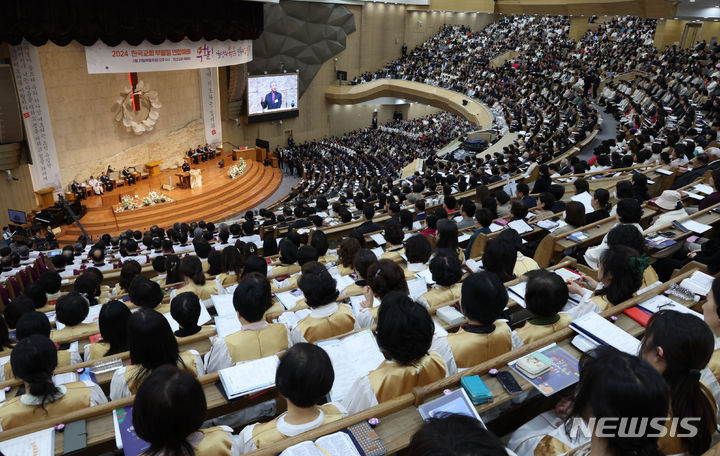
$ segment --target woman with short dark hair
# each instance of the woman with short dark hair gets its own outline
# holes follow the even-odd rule
[[[247,452],[270,445],[283,439],[304,433],[347,416],[347,411],[340,403],[331,402],[318,406],[331,390],[335,377],[334,370],[329,356],[322,348],[306,343],[299,343],[291,348],[282,356],[276,372],[276,386],[278,391],[287,401],[287,411],[269,422],[252,424],[245,427],[238,436],[242,444],[242,451]]]
[[[432,318],[424,307],[410,299],[404,291],[393,291],[385,295],[379,310],[376,337],[378,345],[386,359],[378,368],[356,381],[347,396],[342,401],[349,413],[355,413],[411,392],[417,386],[424,386],[444,378],[448,372],[443,358],[437,353],[430,350],[433,339],[434,325]]]

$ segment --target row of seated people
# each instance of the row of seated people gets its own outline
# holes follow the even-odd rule
[[[346,409],[352,410],[356,407],[365,408],[365,401],[371,405],[375,402],[392,397],[391,392],[400,385],[393,383],[384,384],[381,379],[392,374],[398,375],[397,369],[412,378],[421,366],[420,377],[426,373],[431,381],[441,378],[451,369],[450,365],[440,353],[443,349],[434,349],[438,344],[438,338],[432,337],[435,330],[431,319],[425,310],[408,298],[405,291],[390,291],[383,296],[378,315],[378,343],[392,360],[400,366],[391,363],[368,376],[367,380],[361,379],[357,388],[352,389],[359,393],[346,402]],[[509,350],[513,346],[507,325],[498,321],[508,301],[507,293],[498,276],[493,273],[482,273],[469,276],[463,283],[463,292],[461,300],[461,308],[467,313],[471,323],[461,331],[446,338],[446,343],[451,347],[451,351],[457,367],[463,365],[456,360],[467,361],[472,366],[478,351],[474,349],[473,336],[481,336],[482,344],[488,351]],[[557,311],[568,304],[568,292],[573,291],[578,284],[572,283],[568,285],[557,275],[540,271],[530,275],[526,297],[526,304],[535,317],[523,326],[529,329],[525,332],[532,336],[541,337],[541,331],[555,331],[560,327],[568,324]],[[264,308],[268,308],[270,304],[269,284],[262,274],[248,273],[247,278],[243,278],[234,293],[233,302],[241,317],[247,316],[247,308],[240,303],[244,300],[254,299],[248,305],[254,305],[257,314],[254,319],[261,321]],[[154,348],[162,337],[172,337],[165,319],[155,312],[143,310],[129,317],[128,331],[132,332],[134,327],[133,322],[150,324],[149,320],[154,321],[153,331],[144,332],[138,327],[137,331],[148,337],[152,334],[156,336]],[[303,286],[306,277],[312,281],[313,275],[317,275],[316,279],[319,283],[334,282],[332,278],[322,266],[314,269],[311,262],[309,266],[305,266],[299,282],[313,311],[327,307],[323,300],[319,303],[311,301],[308,295],[313,295],[319,287],[308,289]],[[612,266],[608,264],[603,275],[603,283],[610,282],[600,288],[606,290],[607,299],[612,299],[613,289],[617,287],[619,281],[608,277],[618,277],[620,272],[612,270]],[[382,262],[374,263],[380,272],[373,273],[372,268],[367,272],[369,283],[368,287],[373,288],[373,283],[370,278],[374,277],[381,281],[386,275],[382,268],[388,268],[388,278],[392,276],[391,272],[398,267],[397,263],[390,261],[383,266]],[[416,333],[420,346],[415,354],[405,352],[410,346],[402,344],[395,337],[403,333]],[[253,431],[256,427],[252,427],[240,434],[245,444],[256,445],[260,440]],[[438,269],[433,267],[433,262],[444,263],[453,258],[448,252],[438,251],[435,256],[439,261],[431,260],[430,267],[435,270],[433,277],[437,274]],[[330,337],[347,332],[352,325],[346,328],[320,328]],[[324,326],[332,326],[333,316],[343,313],[335,303],[335,312],[328,316],[317,318],[325,318],[327,322]],[[273,332],[269,330],[250,326],[245,331],[261,331],[252,337],[262,339],[259,334]],[[474,323],[479,328],[486,327],[490,328],[490,333],[471,331]],[[277,432],[263,428],[265,437],[271,439]],[[635,271],[623,270],[622,274],[631,274],[638,278],[638,287],[640,275]],[[336,404],[324,410],[334,410],[336,415],[340,409]],[[630,262],[626,257],[617,262],[627,266]],[[399,285],[405,278],[401,272],[397,277]],[[278,420],[275,425],[279,431],[282,427],[282,421]],[[419,326],[426,329],[418,331],[418,321],[426,321]],[[287,337],[285,329],[276,335]],[[177,347],[174,352],[170,359],[178,356]],[[134,335],[128,334],[128,340],[132,343]],[[293,338],[287,338],[287,346],[291,345]],[[337,292],[333,283],[332,292],[337,297]],[[496,304],[488,307],[488,299]],[[411,369],[401,368],[405,365],[412,365]],[[383,391],[383,387],[388,389],[388,397]],[[431,349],[430,354],[419,355]],[[248,337],[248,332],[238,337]],[[505,243],[503,239],[498,239],[498,243]],[[502,246],[502,250],[507,250],[509,246]],[[340,334],[331,334],[333,329]],[[403,320],[407,326],[403,331]],[[192,362],[182,361],[190,366]],[[328,287],[324,291],[328,292],[332,288]],[[273,326],[265,324],[265,329]],[[490,339],[483,334],[491,334]],[[363,389],[363,381],[368,381]],[[12,359],[20,357],[11,355]],[[113,380],[119,376],[115,373]],[[612,247],[612,252],[618,248]],[[152,351],[147,345],[147,351]],[[12,362],[14,370],[16,363]],[[131,359],[133,354],[131,345]],[[408,354],[412,358],[409,362]],[[402,290],[401,285],[397,287]]]

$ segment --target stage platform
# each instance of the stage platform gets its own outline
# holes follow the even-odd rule
[[[258,205],[271,196],[281,183],[282,174],[280,170],[252,160],[247,160],[244,174],[232,180],[228,175],[230,167],[235,164],[229,154],[221,158],[225,161],[225,168],[218,168],[218,158],[197,165],[193,165],[193,169],[200,169],[202,174],[202,187],[191,189],[181,189],[177,187],[179,179],[176,175],[181,169],[168,169],[140,181],[136,185],[118,187],[102,196],[92,196],[83,201],[87,208],[87,213],[80,221],[87,232],[94,240],[105,233],[116,235],[128,229],[144,231],[154,224],[168,229],[174,222],[189,222],[202,220],[217,223]],[[140,200],[152,191],[165,194],[174,201],[122,212],[114,212],[113,205],[117,206],[123,194],[139,195]],[[58,239],[62,245],[74,242],[81,233],[77,224],[63,226]],[[169,183],[170,176],[175,187],[173,190],[162,190],[161,185]]]

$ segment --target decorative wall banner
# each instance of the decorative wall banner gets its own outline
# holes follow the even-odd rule
[[[24,40],[20,45],[10,47],[11,61],[15,79],[31,156],[33,162],[30,166],[34,190],[54,187],[57,191],[62,189],[59,165],[54,139],[53,131],[47,103],[42,73],[36,48]]]
[[[232,41],[204,40],[198,41],[184,40],[176,43],[167,41],[159,45],[154,45],[146,41],[137,46],[131,46],[125,42],[115,47],[111,47],[99,41],[93,45],[85,47],[87,67],[89,74],[136,72],[163,71],[205,68],[243,64],[252,60],[252,40]]]
[[[220,113],[219,86],[218,71],[217,67],[213,68],[204,68],[199,70],[200,74],[201,83],[205,136],[207,144],[222,144],[222,127]]]

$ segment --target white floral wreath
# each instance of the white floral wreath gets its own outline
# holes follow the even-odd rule
[[[153,129],[159,116],[158,110],[162,105],[159,100],[157,91],[151,90],[149,86],[139,79],[134,91],[131,86],[126,86],[117,99],[114,106],[115,114],[115,120],[121,122],[126,128],[128,132],[132,130],[136,135],[140,135],[145,132]],[[133,95],[139,96],[139,108],[137,111],[133,110]]]

